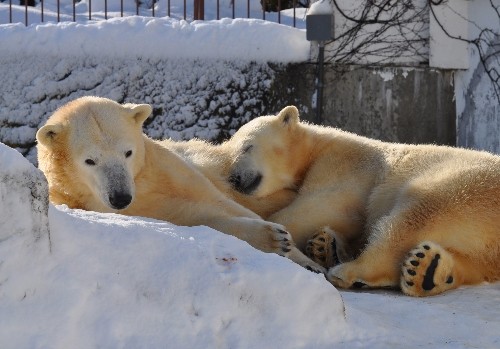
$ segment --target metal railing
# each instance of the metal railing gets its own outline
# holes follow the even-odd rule
[[[297,0],[79,0],[0,0],[0,24],[15,23],[23,23],[27,25],[35,23],[72,21],[79,22],[90,20],[106,20],[112,18],[138,15],[152,17],[162,17],[166,16],[189,21],[196,20],[218,20],[222,18],[252,18],[266,20],[301,28],[305,28],[305,9],[309,3],[302,3]]]

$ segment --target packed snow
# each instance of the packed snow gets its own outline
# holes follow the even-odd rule
[[[313,3],[309,8],[307,12],[308,15],[333,15],[333,9],[331,1],[327,0],[320,0],[318,1]]]
[[[410,298],[394,291],[337,291],[323,276],[311,272],[278,255],[264,253],[237,239],[206,227],[181,227],[165,222],[142,218],[73,210],[63,205],[49,207],[50,239],[47,232],[34,237],[34,230],[42,231],[47,222],[43,217],[28,212],[31,194],[25,192],[29,182],[15,186],[6,186],[2,181],[0,202],[15,197],[10,210],[0,212],[3,236],[0,246],[0,347],[5,349],[40,348],[224,348],[381,348],[497,348],[500,344],[498,304],[500,300],[500,284],[463,288],[439,296],[423,299]],[[0,143],[2,165],[0,178],[13,171],[39,173],[37,169],[13,149]],[[39,199],[47,198],[46,186]],[[16,223],[19,229],[10,230]]]
[[[48,23],[27,27],[20,23],[4,26],[0,32],[0,41],[3,47],[17,47],[16,53],[25,56],[36,54],[44,56],[56,55],[61,57],[76,56],[97,56],[111,58],[127,57],[132,58],[146,57],[153,59],[167,57],[171,59],[216,59],[252,61],[295,62],[308,60],[309,44],[305,39],[305,32],[299,29],[262,20],[230,19],[226,18],[218,21],[200,21],[190,22],[168,18],[151,18],[136,16],[125,18],[117,18],[85,24],[72,22]],[[132,44],[124,46],[124,40]],[[271,38],[269,32],[275,33]]]
[[[40,172],[16,151],[0,143],[0,348],[200,348],[325,348],[500,348],[500,283],[461,288],[438,296],[422,299],[411,298],[390,290],[364,291],[338,291],[320,275],[312,273],[279,256],[258,251],[244,242],[206,227],[182,227],[150,219],[72,210],[64,206],[49,206],[45,217],[46,184],[39,182]],[[233,129],[261,111],[265,96],[246,94],[272,83],[272,73],[267,62],[305,61],[310,53],[304,30],[254,19],[189,22],[173,18],[116,18],[106,22],[88,22],[84,20],[86,2],[82,0],[79,23],[17,24],[0,25],[0,140],[23,152],[35,164],[34,135],[37,129],[58,106],[79,96],[93,94],[122,101],[151,103],[156,110],[146,130],[151,136],[185,139],[195,136],[217,140],[222,126]],[[241,101],[245,102],[246,110],[232,110]],[[0,3],[0,16],[6,16],[5,3]],[[227,116],[228,110],[237,117],[233,120]],[[204,115],[199,120],[192,117],[197,113]],[[45,15],[55,16],[53,9]]]
[[[30,232],[13,235],[0,243],[1,268],[0,305],[0,348],[161,348],[167,346],[174,348],[225,348],[264,347],[270,344],[274,347],[312,344],[322,347],[331,341],[328,332],[316,333],[319,326],[345,332],[343,306],[339,293],[315,273],[306,272],[282,257],[257,251],[237,239],[204,227],[177,227],[166,222],[109,214],[101,214],[51,206],[49,211],[50,227],[50,254],[46,242],[39,242],[35,250]],[[308,323],[297,330],[290,325]],[[9,218],[23,220],[25,216],[20,214]]]

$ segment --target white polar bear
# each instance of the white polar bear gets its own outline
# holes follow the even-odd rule
[[[147,217],[170,221],[175,224],[188,226],[205,225],[247,241],[252,246],[266,252],[273,252],[286,256],[319,273],[324,269],[306,257],[293,246],[289,234],[282,225],[265,221],[255,213],[234,201],[219,189],[193,165],[158,141],[148,138],[142,131],[142,125],[151,112],[151,106],[144,104],[120,104],[108,99],[96,97],[81,97],[59,108],[37,133],[39,166],[48,179],[50,201],[55,204],[65,204],[72,208]]]
[[[484,152],[434,145],[410,145],[381,142],[329,127],[324,127],[300,122],[298,111],[294,106],[285,107],[277,116],[258,117],[237,130],[240,150],[234,161],[228,181],[238,190],[252,196],[263,197],[279,189],[298,189],[298,196],[288,206],[272,215],[267,219],[286,226],[300,250],[309,249],[312,258],[330,268],[333,261],[330,242],[334,236],[336,254],[342,263],[331,268],[327,276],[334,285],[341,287],[399,287],[408,295],[423,296],[432,295],[467,284],[500,280],[500,157]],[[310,241],[311,235],[319,229],[323,229]]]

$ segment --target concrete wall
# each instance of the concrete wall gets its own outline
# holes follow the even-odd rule
[[[429,143],[455,145],[456,134],[454,92],[452,84],[452,72],[426,68],[391,68],[369,67],[349,67],[347,71],[339,73],[330,65],[326,65],[324,77],[323,117],[322,124],[338,127],[353,132],[382,140],[409,143]],[[311,121],[315,121],[315,92],[316,65],[297,64],[287,66],[283,73],[276,76],[273,87],[273,97],[268,103],[276,105],[276,110],[287,104],[296,104],[302,112],[302,118]]]
[[[482,64],[476,47],[470,44],[468,52],[469,70],[460,70],[455,73],[455,91],[457,107],[457,145],[465,147],[486,150],[500,155],[500,84],[498,78],[500,71],[500,56],[497,51],[500,44],[500,23],[498,15],[492,8],[488,1],[469,1],[468,14],[470,22],[468,26],[469,32],[468,39],[478,38],[482,28],[488,28],[498,35],[483,35],[482,50],[487,58],[487,68]],[[490,71],[493,79],[498,79],[494,84],[488,76],[486,70]],[[479,28],[475,23],[481,23]]]

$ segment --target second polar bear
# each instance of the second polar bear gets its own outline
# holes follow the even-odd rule
[[[498,264],[500,257],[500,157],[489,153],[435,145],[407,145],[382,142],[332,128],[308,124],[300,121],[298,111],[294,106],[285,107],[277,116],[265,116],[254,119],[239,129],[236,136],[240,144],[240,154],[235,157],[232,172],[228,180],[236,189],[253,196],[265,196],[281,188],[299,188],[298,195],[290,205],[270,216],[269,220],[282,224],[289,230],[298,247],[304,250],[312,234],[320,228],[328,226],[335,239],[337,256],[342,263],[331,268],[327,276],[334,285],[345,288],[356,287],[400,287],[407,295],[422,296],[433,295],[466,284],[500,280]],[[314,259],[323,262],[325,253],[332,247],[328,244],[328,235],[326,231],[309,241]]]
[[[37,133],[39,166],[48,179],[50,201],[55,204],[65,204],[70,207],[103,212],[111,212],[166,220],[179,225],[205,225],[237,237],[265,252],[274,252],[289,257],[298,263],[316,271],[324,270],[303,255],[292,245],[291,238],[282,225],[266,221],[255,213],[239,204],[218,188],[194,166],[160,142],[148,138],[142,131],[142,125],[153,109],[148,104],[120,104],[106,98],[92,97],[82,97],[68,103],[57,110]]]

